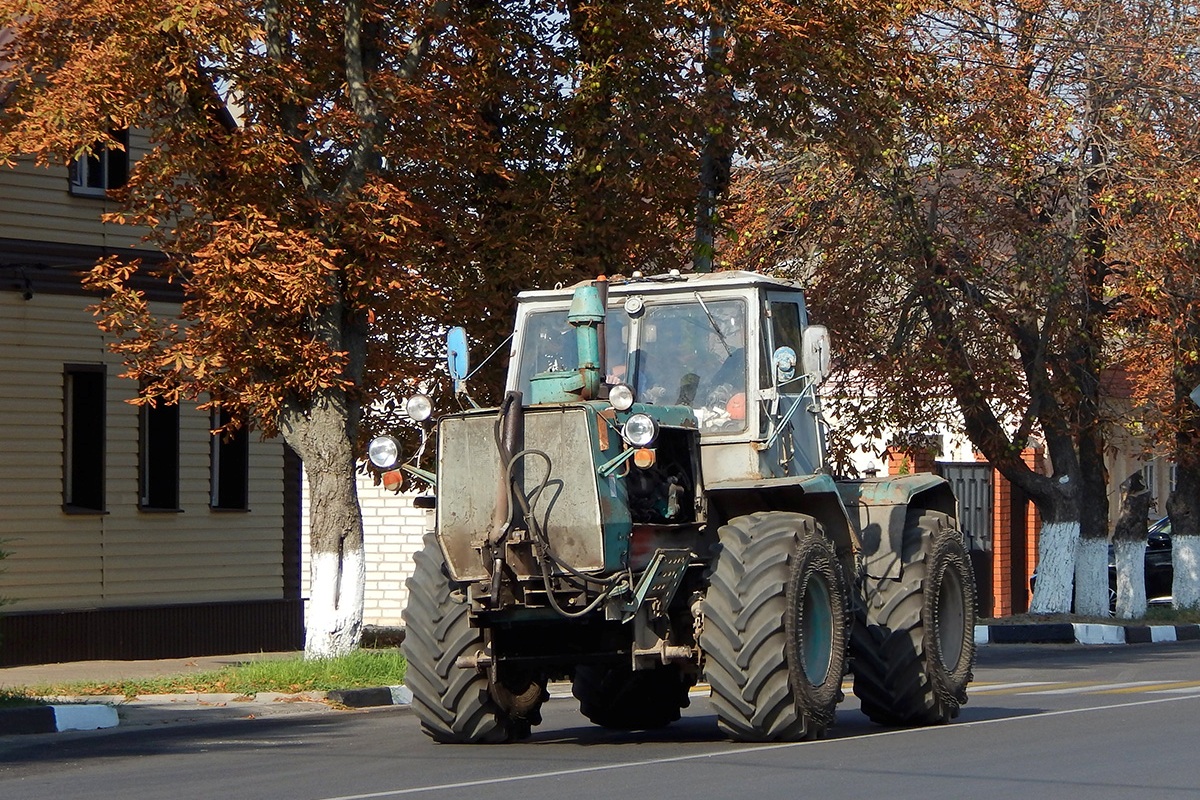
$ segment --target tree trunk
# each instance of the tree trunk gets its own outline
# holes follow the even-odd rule
[[[1080,415],[1088,418],[1090,423],[1082,426],[1079,436],[1080,496],[1079,508],[1080,520],[1079,542],[1075,570],[1075,613],[1088,616],[1105,617],[1110,616],[1108,514],[1107,484],[1108,474],[1103,462],[1104,445],[1095,396],[1090,396],[1081,401]]]
[[[1044,519],[1039,539],[1037,571],[1037,579],[1029,611],[1033,614],[1068,613],[1072,607],[1072,594],[1080,532],[1079,510],[1073,483],[1068,475],[1062,475],[1055,480],[1053,489],[1049,492],[1044,491],[1033,497]]]
[[[307,608],[305,658],[335,658],[352,651],[360,645],[365,584],[365,566],[362,522],[355,481],[355,459],[352,416],[342,396],[318,398],[304,413],[290,412],[285,415],[281,429],[286,440],[301,457],[308,482],[310,506],[310,596]]]
[[[1108,569],[1109,559],[1109,543],[1107,539],[1091,536],[1083,536],[1081,531],[1076,553],[1075,576],[1074,610],[1077,614],[1093,617],[1110,617]]]
[[[1135,619],[1144,617],[1147,609],[1145,582],[1145,555],[1148,532],[1147,524],[1151,495],[1144,483],[1140,472],[1134,472],[1122,484],[1122,501],[1121,512],[1114,529],[1113,542],[1116,560],[1116,616],[1125,619]]]
[[[1173,555],[1173,578],[1172,593],[1174,608],[1181,610],[1200,609],[1200,469],[1190,458],[1185,461],[1177,458],[1176,484],[1167,501],[1167,508],[1170,518]]]
[[[1078,520],[1059,522],[1045,522],[1041,528],[1038,552],[1037,579],[1030,608],[1031,614],[1067,613],[1071,607],[1073,582],[1080,527]]]

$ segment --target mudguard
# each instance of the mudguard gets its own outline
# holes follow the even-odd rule
[[[916,555],[920,542],[910,543],[906,551],[904,536],[908,511],[914,507],[941,511],[955,517],[957,512],[955,500],[950,485],[944,478],[930,473],[909,474],[838,482],[837,490],[852,519],[856,521],[861,545],[861,557],[867,575],[876,579],[900,577],[902,567]]]

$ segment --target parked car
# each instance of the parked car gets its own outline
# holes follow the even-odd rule
[[[1165,517],[1150,525],[1145,558],[1145,578],[1147,599],[1150,604],[1170,604],[1172,599],[1173,569],[1173,557],[1170,519]],[[1110,588],[1115,595],[1116,577],[1115,562],[1110,550]]]
[[[1149,525],[1145,561],[1145,581],[1147,601],[1152,605],[1168,605],[1172,602],[1173,560],[1170,518],[1164,517]],[[1110,543],[1108,553],[1109,569],[1110,607],[1115,607],[1116,595],[1116,566],[1114,549]],[[1035,571],[1030,580],[1030,589],[1034,589],[1037,575]]]

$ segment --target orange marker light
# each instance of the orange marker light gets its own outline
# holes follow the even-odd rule
[[[398,493],[403,486],[404,481],[402,472],[399,470],[392,470],[382,473],[381,478],[383,486],[393,492]]]
[[[653,466],[656,462],[656,450],[649,448],[639,448],[633,455],[634,465],[641,469],[647,469]]]

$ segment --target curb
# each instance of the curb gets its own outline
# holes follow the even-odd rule
[[[0,710],[0,734],[17,734],[50,733],[77,730],[82,731],[116,727],[119,722],[117,711],[113,706],[96,704],[69,704],[22,707]]]
[[[1200,624],[1127,626],[1096,623],[1035,623],[1031,624],[996,625],[980,625],[975,628],[975,641],[976,645],[999,644],[1105,644],[1109,645],[1140,644],[1200,640]]]
[[[93,730],[116,727],[121,721],[116,707],[124,702],[116,698],[91,698],[90,701],[9,708],[0,708],[0,735],[35,734]],[[264,692],[257,695],[244,706],[249,709],[256,703],[268,703],[299,699],[315,702],[325,702],[345,708],[362,708],[388,706],[408,706],[412,700],[412,693],[406,686],[394,686],[306,693],[299,695]],[[164,698],[172,698],[169,702],[176,710],[188,706],[206,706],[223,707],[238,697],[234,695],[189,695],[144,696],[138,699],[162,702]]]
[[[412,692],[405,685],[330,691],[325,694],[325,698],[330,702],[350,708],[360,708],[393,705],[409,705],[412,701]]]

